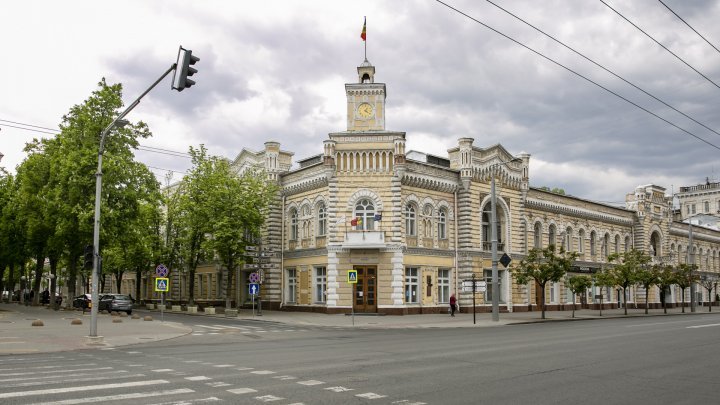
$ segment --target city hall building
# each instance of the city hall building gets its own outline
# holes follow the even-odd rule
[[[693,259],[704,277],[720,274],[720,231],[685,223],[673,210],[672,199],[660,185],[644,185],[628,191],[625,208],[617,207],[530,187],[530,153],[513,154],[500,145],[478,145],[470,133],[444,154],[433,155],[406,150],[407,133],[386,129],[386,84],[376,82],[376,68],[366,60],[357,68],[357,81],[346,85],[347,130],[328,134],[322,154],[298,160],[293,169],[293,152],[284,150],[280,142],[268,141],[260,152],[243,149],[232,163],[239,173],[250,168],[263,168],[281,189],[267,221],[262,241],[248,256],[248,264],[237,272],[234,302],[247,307],[254,301],[248,290],[252,272],[262,272],[261,297],[263,308],[338,313],[412,314],[446,312],[451,294],[457,295],[462,312],[471,311],[473,301],[477,311],[490,311],[492,293],[499,295],[500,311],[525,311],[538,309],[541,294],[536,283],[516,284],[509,270],[499,263],[499,289],[494,292],[491,285],[491,177],[496,177],[497,249],[517,264],[531,248],[553,244],[579,253],[571,274],[592,274],[608,266],[607,256],[634,248],[650,254],[655,262],[680,264]],[[197,303],[224,305],[225,271],[216,263],[206,263],[197,269],[194,295]],[[574,299],[562,281],[546,285],[545,299],[548,309],[570,309]],[[618,289],[593,287],[575,302],[596,307],[600,297],[611,306],[624,300]],[[652,306],[659,307],[660,291],[632,287],[627,293],[627,301],[643,306],[646,294]],[[187,274],[173,270],[171,302],[187,301]],[[487,291],[478,293],[462,291],[462,281],[474,278],[488,281]],[[675,287],[665,294],[668,303],[677,305],[682,294]],[[700,287],[696,289],[700,303],[716,300]],[[148,297],[153,296],[151,277],[142,281]],[[720,207],[720,194],[715,195],[709,206]],[[130,276],[122,289],[135,290]],[[688,251],[692,225],[694,256]]]

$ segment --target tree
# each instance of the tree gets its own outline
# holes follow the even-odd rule
[[[516,281],[520,284],[527,284],[532,278],[537,283],[541,291],[541,318],[545,320],[545,287],[548,282],[558,282],[568,271],[577,256],[577,252],[566,252],[561,246],[557,254],[555,245],[551,245],[546,248],[541,249],[535,248],[531,249],[528,254],[513,270]]]
[[[656,269],[653,267],[641,266],[637,271],[635,276],[637,283],[644,287],[645,293],[645,314],[648,314],[648,303],[650,288],[658,283],[658,275]]]
[[[603,286],[607,288],[616,286],[616,283],[614,276],[610,272],[606,270],[601,270],[600,272],[596,273],[593,277],[594,284],[600,287],[600,309],[599,316],[602,316],[603,300],[604,295],[602,290]]]
[[[572,276],[567,279],[566,285],[570,290],[573,294],[573,308],[572,317],[575,318],[575,303],[577,294],[584,294],[587,290],[592,284],[592,280],[587,276],[579,276],[575,275],[577,276]]]
[[[238,177],[232,170],[228,162],[224,160],[216,160],[215,165],[217,185],[212,188],[210,199],[213,220],[211,228],[212,237],[208,241],[207,246],[215,252],[221,261],[226,272],[226,308],[231,309],[233,276],[238,266],[244,262],[245,247],[250,244],[254,244],[259,235],[266,216],[268,206],[272,201],[277,190],[274,183],[268,181],[267,176],[261,172],[246,171],[242,176]]]
[[[221,158],[208,156],[206,148],[202,144],[198,150],[190,146],[189,152],[192,158],[192,166],[188,173],[175,191],[171,194],[168,206],[168,214],[177,230],[177,239],[181,260],[187,268],[189,277],[189,290],[188,305],[194,306],[194,298],[195,272],[199,263],[207,257],[211,257],[207,248],[207,244],[212,227],[212,211],[210,201],[214,188],[218,187],[215,170],[216,162]]]
[[[692,265],[685,263],[678,265],[675,275],[675,282],[681,289],[682,305],[682,313],[685,313],[685,290],[691,286],[697,279],[697,276],[693,273],[697,269],[697,265]]]
[[[122,107],[122,88],[120,84],[109,85],[103,78],[89,98],[81,104],[73,106],[63,118],[60,128],[61,132],[55,139],[43,141],[44,151],[50,155],[50,182],[52,186],[48,191],[48,198],[54,201],[58,221],[55,230],[64,242],[64,251],[67,257],[69,298],[74,296],[79,263],[85,246],[91,244],[93,231],[96,174],[100,135],[118,114],[118,110]],[[144,123],[140,122],[120,128],[114,128],[106,139],[104,154],[102,208],[101,249],[110,244],[113,235],[117,235],[138,202],[133,200],[135,194],[133,190],[139,184],[133,176],[137,173],[132,169],[141,164],[134,162],[133,149],[138,148],[138,139],[148,137],[152,134]]]
[[[712,304],[712,292],[716,285],[718,281],[717,276],[705,275],[699,278],[700,283],[708,292],[708,311],[711,312]]]
[[[653,271],[655,272],[657,279],[656,284],[660,290],[660,297],[663,308],[665,315],[667,312],[667,296],[665,295],[668,290],[670,286],[676,284],[676,274],[673,270],[673,266],[665,264],[663,265],[657,265],[653,266]]]
[[[651,260],[650,256],[636,249],[631,249],[630,251],[619,253],[615,253],[608,256],[608,261],[618,263],[609,271],[615,281],[615,285],[622,288],[624,300],[624,314],[627,315],[627,288],[633,285],[637,282],[637,274],[640,269],[646,266]]]

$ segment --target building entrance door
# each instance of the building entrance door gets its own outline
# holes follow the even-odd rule
[[[377,312],[377,305],[376,294],[377,285],[376,272],[377,270],[375,266],[354,266],[354,268],[357,272],[357,283],[353,285],[353,295],[354,299],[353,303],[354,311],[361,313],[373,313]]]

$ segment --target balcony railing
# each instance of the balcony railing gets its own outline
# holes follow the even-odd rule
[[[487,251],[491,251],[492,249],[492,242],[483,242],[483,250]],[[498,251],[504,251],[504,243],[498,241],[497,246]]]
[[[358,249],[367,248],[384,248],[385,246],[384,231],[346,231],[343,244],[343,248],[354,248]]]

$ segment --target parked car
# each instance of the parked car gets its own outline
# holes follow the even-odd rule
[[[91,308],[92,304],[91,294],[83,294],[74,298],[72,304],[73,308],[78,308],[83,310]]]
[[[108,294],[101,296],[98,308],[99,311],[107,310],[109,312],[117,311],[118,312],[125,312],[129,315],[132,313],[133,305],[132,299],[128,295],[124,294]]]

